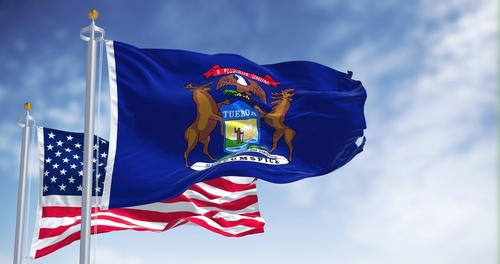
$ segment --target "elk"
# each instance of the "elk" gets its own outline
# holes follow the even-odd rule
[[[273,136],[273,146],[269,152],[274,151],[277,147],[277,143],[280,138],[284,135],[284,142],[288,145],[289,149],[289,161],[293,160],[292,159],[292,155],[293,149],[292,141],[296,133],[295,131],[284,124],[285,117],[290,105],[292,99],[291,97],[296,94],[292,92],[295,88],[288,88],[290,89],[281,90],[281,92],[272,92],[271,98],[276,100],[270,103],[274,106],[269,113],[264,113],[259,106],[255,105],[254,108],[258,110],[260,114],[262,119],[270,126],[275,129]]]
[[[186,167],[189,167],[188,160],[188,155],[196,146],[199,141],[204,145],[203,152],[212,160],[217,160],[211,156],[208,150],[208,146],[210,141],[210,135],[216,126],[218,122],[222,122],[219,109],[220,105],[229,103],[229,101],[225,100],[217,104],[209,92],[211,89],[209,86],[212,82],[207,83],[203,85],[193,86],[191,82],[183,88],[189,88],[193,95],[193,100],[196,104],[197,110],[196,118],[192,124],[185,130],[184,137],[187,142],[187,147],[184,153],[185,163]],[[221,134],[222,132],[222,123],[221,125]]]

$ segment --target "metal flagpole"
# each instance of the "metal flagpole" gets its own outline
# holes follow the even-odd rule
[[[22,139],[22,143],[20,165],[19,185],[18,192],[18,199],[17,216],[16,227],[15,240],[14,257],[13,264],[20,264],[22,256],[22,247],[24,228],[25,224],[24,223],[26,188],[26,183],[28,163],[29,151],[29,142],[30,128],[36,125],[36,119],[28,114],[32,108],[32,104],[28,102],[23,105],[26,111],[26,115],[18,118],[18,125],[23,128]]]
[[[82,190],[81,225],[80,258],[80,264],[90,264],[90,248],[91,214],[92,180],[93,156],[94,120],[94,111],[96,72],[96,46],[98,41],[104,39],[104,30],[95,25],[95,20],[98,16],[97,10],[93,9],[88,12],[88,17],[92,20],[90,25],[84,28],[79,32],[82,39],[88,42],[87,57],[86,95],[84,137],[84,153],[83,176]],[[96,38],[95,34],[100,32],[101,36]],[[89,36],[85,36],[84,33],[89,33]]]

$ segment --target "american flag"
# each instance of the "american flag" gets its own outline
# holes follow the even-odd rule
[[[145,205],[107,210],[101,210],[95,205],[92,209],[91,234],[122,230],[132,230],[160,232],[186,224],[195,224],[222,235],[230,237],[237,237],[264,232],[265,221],[261,218],[258,203],[255,178],[241,177],[223,177],[195,184],[181,195],[175,198],[161,202]],[[82,181],[83,175],[83,133],[73,133],[41,127],[37,127],[41,182],[38,206],[30,255],[33,259],[40,258],[80,239]],[[103,186],[107,157],[108,141],[94,137],[93,180],[93,201],[99,200]]]

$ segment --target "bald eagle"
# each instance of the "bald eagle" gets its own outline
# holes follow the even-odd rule
[[[218,90],[222,87],[227,86],[235,86],[237,91],[243,94],[244,93],[250,97],[252,92],[254,94],[259,98],[266,104],[266,93],[257,82],[251,80],[247,80],[239,74],[233,74],[224,77],[219,80],[215,89]]]

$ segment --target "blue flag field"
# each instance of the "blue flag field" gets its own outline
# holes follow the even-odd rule
[[[293,61],[267,65],[259,65],[238,55],[226,54],[209,55],[179,50],[157,49],[141,49],[115,41],[106,41],[110,81],[111,117],[109,154],[103,193],[103,204],[105,208],[125,207],[156,202],[177,196],[195,183],[223,176],[242,176],[255,177],[273,183],[288,183],[310,177],[325,175],[343,166],[363,150],[366,125],[364,111],[366,92],[361,82],[351,78],[353,73],[344,73],[316,63],[304,61]]]

